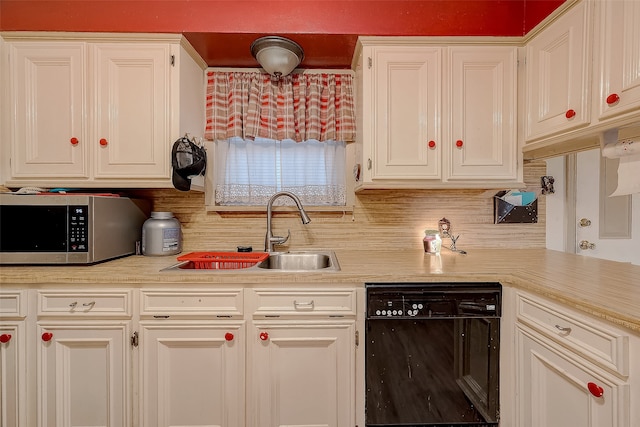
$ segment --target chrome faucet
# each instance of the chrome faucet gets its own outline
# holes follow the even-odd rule
[[[283,191],[275,194],[271,197],[267,205],[267,228],[265,240],[265,252],[274,252],[274,246],[283,244],[290,238],[290,229],[286,237],[273,236],[272,229],[272,210],[274,201],[281,196],[288,196],[294,201],[300,213],[301,219],[303,224],[308,224],[311,220],[305,211],[299,198],[294,193]]]

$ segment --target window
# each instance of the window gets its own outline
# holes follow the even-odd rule
[[[299,196],[305,206],[346,207],[352,200],[351,191],[347,191],[346,166],[347,151],[346,143],[355,140],[355,115],[351,72],[338,73],[310,72],[297,73],[274,80],[270,75],[253,71],[243,72],[210,69],[207,73],[206,116],[205,138],[214,142],[213,191],[207,197],[209,206],[221,207],[246,206],[265,206],[272,195],[279,191],[290,191]],[[281,198],[276,202],[284,204],[290,203],[288,198]]]
[[[236,137],[215,142],[215,204],[219,206],[245,206],[266,205],[271,196],[278,191],[289,191],[295,193],[305,206],[346,206],[345,163],[345,143],[340,141],[329,141],[321,142],[314,140],[297,143],[291,140],[278,141],[261,138],[246,140]],[[289,198],[279,198],[276,203],[294,204]]]

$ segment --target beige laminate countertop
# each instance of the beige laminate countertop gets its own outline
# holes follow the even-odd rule
[[[48,286],[91,287],[164,287],[182,285],[211,286],[251,286],[296,284],[301,285],[338,285],[361,286],[367,282],[499,281],[504,285],[527,290],[640,333],[640,266],[592,258],[544,249],[516,250],[474,249],[463,255],[444,250],[440,258],[417,251],[335,251],[342,270],[334,272],[314,272],[304,273],[257,270],[210,270],[161,272],[160,270],[176,263],[175,257],[155,257],[131,256],[91,266],[0,266],[0,285],[4,288],[44,288]]]

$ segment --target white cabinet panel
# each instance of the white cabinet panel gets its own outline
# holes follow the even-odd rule
[[[599,44],[600,50],[599,70],[600,74],[600,89],[598,97],[599,118],[604,119],[635,110],[640,110],[640,25],[640,2],[629,0],[611,0],[600,2],[600,29],[601,39]]]
[[[536,334],[518,326],[516,332],[519,367],[518,376],[518,385],[519,403],[518,408],[519,416],[518,425],[522,427],[555,427],[578,426],[605,427],[628,427],[629,399],[629,386],[622,381],[606,374],[593,366],[578,359],[550,345]],[[595,391],[595,396],[590,389]]]
[[[86,97],[86,47],[84,43],[60,43],[24,42],[10,45],[11,110],[15,112],[12,130],[12,167],[14,177],[61,177],[85,178],[89,176],[88,152]]]
[[[482,178],[488,180],[517,180],[518,148],[516,129],[517,62],[516,49],[509,47],[451,47],[451,122],[450,140],[447,145],[450,154],[447,180],[453,180]]]
[[[141,386],[141,425],[151,427],[188,426],[206,426],[243,427],[245,410],[244,401],[245,343],[243,322],[226,322],[222,321],[202,323],[185,321],[168,323],[161,321],[151,321],[142,323],[140,334],[141,358],[140,382]]]
[[[391,47],[376,47],[369,52],[374,63],[371,78],[371,87],[366,89],[371,96],[372,120],[371,137],[373,141],[370,153],[372,164],[371,179],[439,179],[441,175],[441,134],[440,130],[441,110],[441,70],[442,54],[440,48],[395,46]]]
[[[282,321],[254,321],[250,334],[250,369],[248,377],[248,389],[251,393],[248,425],[256,427],[315,426],[338,427],[354,425],[355,415],[355,370],[354,321],[317,323],[301,322],[289,323]]]
[[[93,140],[96,141],[96,178],[114,177],[119,178],[165,178],[169,175],[170,163],[168,159],[170,131],[169,63],[170,49],[168,44],[153,44],[131,43],[124,47],[120,44],[96,44],[92,46],[95,57],[93,71],[96,93],[95,117],[96,127]]]
[[[582,1],[531,40],[526,47],[527,84],[526,91],[526,140],[530,141],[588,125],[591,119],[591,92],[590,88],[591,76],[591,40],[590,1]]]
[[[0,325],[0,426],[27,426],[26,415],[27,408],[26,391],[27,366],[26,347],[26,333],[24,321],[7,322],[3,320]]]
[[[78,322],[56,323],[40,322],[37,331],[39,346],[37,373],[38,379],[37,388],[39,413],[38,426],[119,426],[126,427],[131,425],[130,360],[130,354],[128,346],[129,324],[97,323],[87,321],[83,323]]]

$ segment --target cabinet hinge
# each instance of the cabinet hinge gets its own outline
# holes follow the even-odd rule
[[[368,67],[369,69],[372,68],[372,58],[370,57],[368,57]]]
[[[359,331],[356,330],[355,333],[355,344],[357,348],[359,345]]]
[[[369,158],[367,161],[367,169],[370,170],[372,169],[372,160]]]
[[[175,66],[175,55],[171,55],[170,58],[170,62],[171,66]]]
[[[139,342],[138,333],[136,330],[132,335],[131,338],[131,346],[134,347],[138,347]]]

